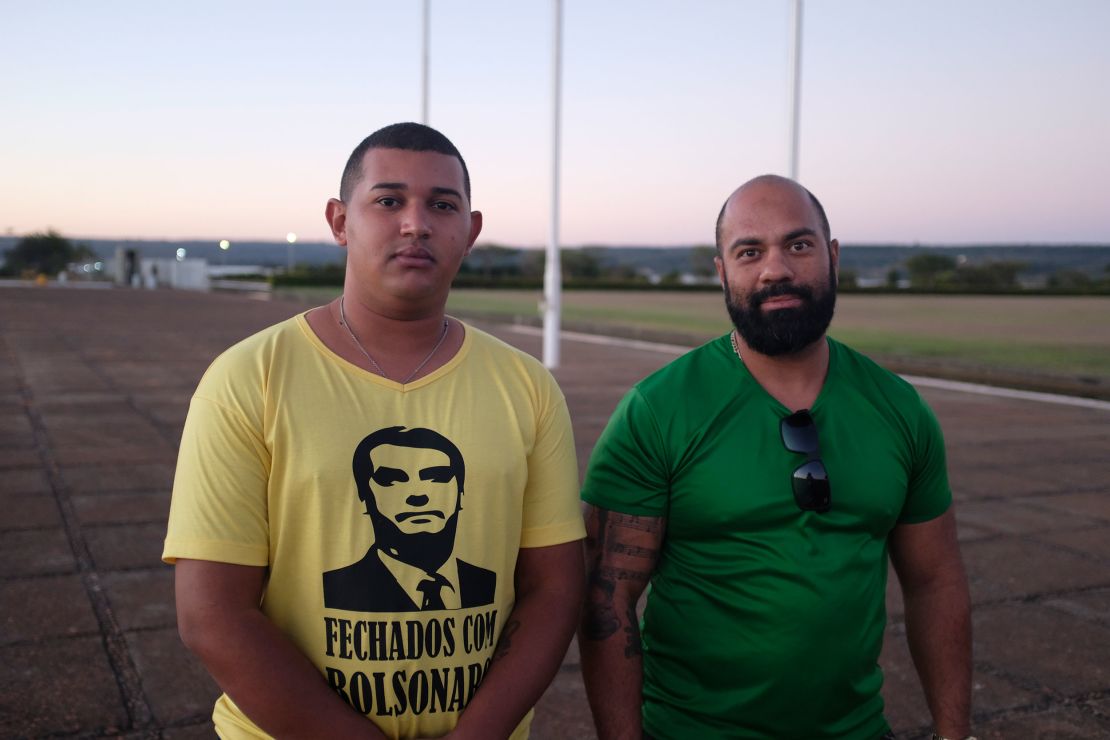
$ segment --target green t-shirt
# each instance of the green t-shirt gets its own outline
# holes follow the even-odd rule
[[[666,537],[652,580],[642,624],[644,675],[644,729],[657,738],[876,738],[887,729],[880,692],[883,677],[877,662],[884,632],[888,534],[895,525],[931,520],[945,512],[951,501],[942,435],[934,415],[908,383],[831,338],[828,376],[812,410],[831,487],[831,509],[826,513],[802,512],[793,499],[791,475],[807,456],[784,449],[779,424],[791,411],[769,395],[737,358],[726,335],[691,352],[640,382],[623,398],[593,452],[582,495],[589,504],[630,514],[667,517]]]

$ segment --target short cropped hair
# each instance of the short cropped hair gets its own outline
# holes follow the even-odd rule
[[[828,245],[831,241],[831,227],[825,211],[821,203],[813,193],[799,183],[797,183],[808,195],[818,214],[822,230],[822,234]],[[728,203],[731,198],[731,194],[723,204],[719,212],[716,223],[715,232],[715,241],[718,254],[722,254],[721,231],[723,219]]]
[[[468,168],[460,152],[448,138],[438,131],[422,124],[411,122],[403,122],[389,125],[376,131],[364,139],[352,152],[343,171],[340,186],[340,199],[347,203],[353,191],[363,176],[362,165],[366,152],[372,149],[384,148],[420,152],[428,151],[453,156],[460,162],[463,171],[464,189],[467,200],[471,200],[471,189]]]

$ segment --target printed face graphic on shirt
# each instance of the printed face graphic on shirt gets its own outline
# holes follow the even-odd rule
[[[390,521],[404,534],[440,532],[459,509],[461,496],[450,459],[444,452],[435,449],[406,447],[389,444],[375,448],[370,454],[372,469],[369,486],[377,512]]]
[[[374,612],[425,611],[488,605],[494,602],[497,573],[466,562],[455,556],[456,535],[463,506],[466,466],[460,449],[447,438],[432,429],[395,426],[376,430],[358,443],[351,460],[355,489],[373,528],[373,541],[361,560],[323,574],[324,603],[327,608]]]

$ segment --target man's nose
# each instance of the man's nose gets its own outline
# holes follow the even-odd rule
[[[406,503],[413,506],[422,506],[428,503],[429,497],[423,494],[411,494],[406,499]]]
[[[788,256],[780,249],[772,248],[766,252],[761,266],[760,277],[761,282],[768,283],[778,283],[792,280],[795,274]]]
[[[419,203],[410,203],[403,211],[402,216],[401,231],[402,235],[418,238],[424,238],[430,235],[431,223],[429,219],[429,215],[423,205]]]

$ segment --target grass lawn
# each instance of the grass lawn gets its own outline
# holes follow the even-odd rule
[[[1101,384],[1110,384],[1110,297],[881,295],[840,295],[830,334],[856,348],[889,362],[918,361],[936,366],[945,364],[1089,378]],[[720,293],[632,291],[564,291],[563,296],[564,327],[629,334],[666,335],[671,342],[683,337],[692,345],[728,330],[729,325]],[[457,316],[534,323],[539,316],[540,291],[458,289],[452,292],[447,310]],[[339,292],[334,289],[307,289],[296,291],[303,300],[327,302]]]

